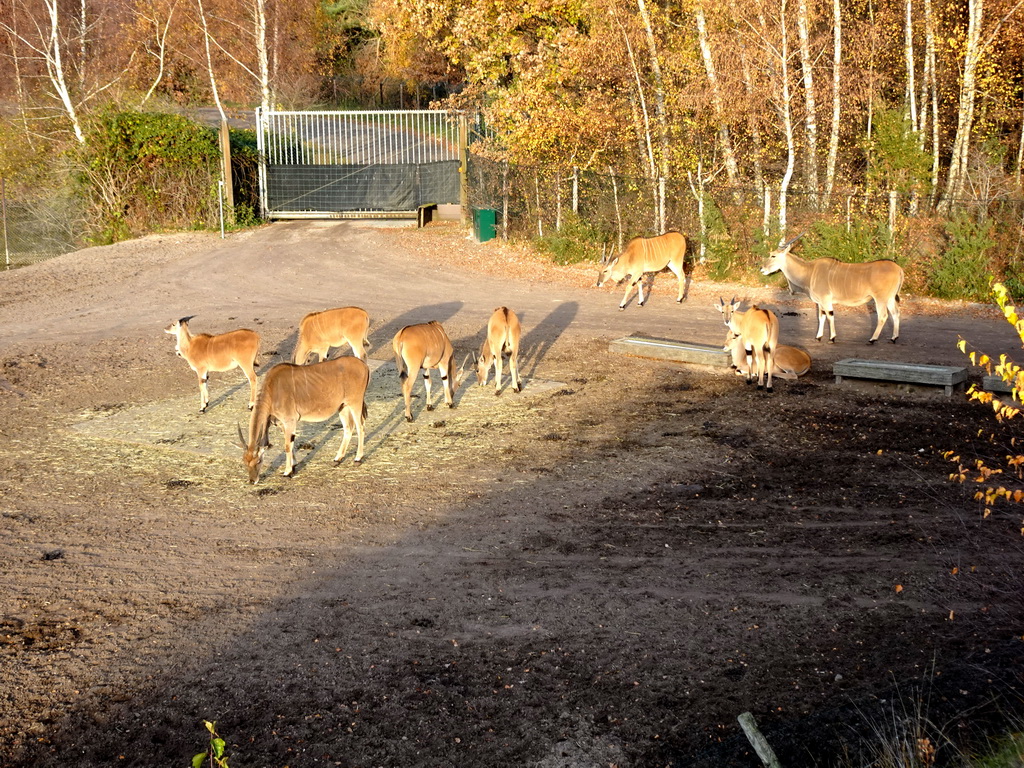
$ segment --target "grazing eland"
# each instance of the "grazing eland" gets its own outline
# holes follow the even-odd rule
[[[495,368],[495,394],[500,396],[504,355],[509,354],[509,369],[514,391],[521,391],[521,382],[519,378],[517,363],[521,333],[521,324],[515,312],[503,306],[495,309],[488,322],[487,337],[483,343],[477,361],[477,383],[481,386],[486,384],[491,366]]]
[[[367,412],[365,396],[371,374],[366,362],[354,357],[346,356],[308,365],[281,363],[271,368],[264,378],[255,407],[250,417],[248,436],[244,435],[239,426],[239,436],[250,483],[257,484],[265,451],[269,446],[269,429],[272,422],[278,424],[283,432],[286,463],[283,474],[292,477],[295,464],[293,449],[298,422],[323,422],[338,413],[344,432],[342,442],[333,462],[340,463],[348,449],[353,430],[357,436],[356,465],[362,462],[364,442],[363,428]]]
[[[198,376],[200,391],[200,413],[204,413],[209,404],[208,377],[210,372],[226,372],[238,367],[242,370],[250,385],[249,409],[253,409],[256,399],[257,382],[255,371],[260,342],[260,334],[248,329],[240,329],[216,335],[204,334],[191,335],[187,323],[195,316],[188,316],[175,321],[165,328],[164,332],[176,336],[176,354],[184,359]]]
[[[790,252],[799,236],[783,244],[766,259],[760,272],[767,275],[780,271],[786,276],[791,292],[806,293],[816,305],[818,323],[817,340],[822,339],[826,318],[829,324],[831,344],[835,342],[834,304],[858,306],[873,300],[877,316],[877,324],[869,342],[873,344],[878,338],[888,317],[892,317],[893,332],[891,342],[896,343],[900,329],[899,294],[904,278],[904,271],[895,261],[882,259],[861,263],[845,263],[829,257],[810,260],[803,259]]]
[[[454,350],[447,334],[438,321],[405,326],[395,334],[392,345],[395,355],[396,365],[402,384],[406,421],[413,421],[411,410],[411,394],[417,372],[422,369],[426,395],[426,411],[434,410],[430,401],[431,385],[430,369],[436,369],[440,371],[445,401],[449,408],[454,408],[454,393],[464,378],[464,373],[460,372],[454,376],[453,365]]]
[[[691,271],[686,260],[687,238],[679,232],[672,231],[658,236],[647,238],[637,237],[629,241],[620,255],[610,258],[602,258],[601,268],[595,287],[602,287],[606,281],[612,280],[617,283],[628,276],[632,276],[618,309],[624,309],[633,287],[638,287],[638,305],[643,306],[645,302],[642,280],[645,274],[660,272],[667,269],[674,273],[678,280],[677,302],[682,302],[687,296]]]
[[[356,357],[365,361],[367,356],[365,350],[369,345],[367,334],[370,322],[366,311],[358,307],[344,307],[308,313],[300,322],[293,362],[300,365],[304,364],[311,353],[317,355],[318,361],[326,360],[330,349],[348,344]]]
[[[747,382],[751,383],[755,368],[757,373],[757,388],[762,388],[763,382],[766,392],[773,392],[773,370],[775,366],[774,358],[777,346],[779,329],[778,319],[774,312],[754,306],[745,311],[738,311],[739,304],[734,297],[728,305],[720,298],[718,309],[723,315],[724,322],[730,333],[737,337],[744,351],[747,373]]]

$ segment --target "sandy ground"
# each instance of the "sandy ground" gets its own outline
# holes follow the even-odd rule
[[[992,308],[905,299],[901,343],[866,345],[874,321],[867,308],[838,309],[839,344],[815,344],[812,306],[777,289],[706,284],[698,271],[687,303],[675,304],[671,275],[657,276],[648,306],[617,310],[621,289],[593,289],[594,269],[547,266],[521,247],[472,243],[456,226],[403,230],[334,222],[291,222],[231,235],[173,234],[81,251],[0,277],[0,765],[184,765],[204,747],[203,719],[216,721],[234,766],[563,766],[758,765],[735,717],[752,711],[786,765],[830,765],[858,749],[862,737],[909,720],[942,752],[1020,710],[1022,515],[1011,507],[985,511],[948,476],[947,448],[969,457],[1002,455],[987,412],[963,399],[904,389],[835,385],[830,363],[850,357],[961,365],[960,335],[991,354],[1019,354],[1020,344]],[[247,386],[238,371],[211,375],[211,408],[199,415],[196,379],[161,329],[178,317],[191,314],[194,333],[250,327],[262,334],[261,373],[290,356],[298,320],[308,311],[352,304],[370,311],[372,376],[365,462],[332,464],[341,434],[336,424],[309,424],[299,433],[297,476],[284,479],[277,433],[260,484],[246,484],[236,430],[247,422]],[[463,385],[452,409],[425,410],[422,384],[406,424],[389,342],[402,325],[436,318],[448,329],[460,359],[479,346],[490,310],[502,304],[515,308],[524,324],[522,393]],[[804,346],[815,357],[811,374],[768,395],[721,371],[610,354],[608,341],[635,334],[717,345],[724,333],[714,302],[735,295],[777,308],[786,343]]]

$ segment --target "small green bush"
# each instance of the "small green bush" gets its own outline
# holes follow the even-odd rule
[[[818,221],[812,227],[813,237],[805,238],[801,255],[810,259],[829,257],[848,263],[859,263],[882,258],[891,258],[895,256],[890,234],[885,224],[866,220],[855,220],[848,226],[844,223],[837,224],[826,221]]]
[[[987,252],[994,246],[991,220],[979,221],[967,212],[961,212],[946,224],[947,247],[933,265],[928,281],[929,292],[938,298],[983,301],[989,296],[992,276]]]
[[[705,261],[708,277],[712,280],[719,281],[738,277],[737,272],[740,268],[740,260],[737,248],[729,233],[727,224],[721,210],[709,195],[705,195],[703,215],[703,239]],[[689,256],[696,257],[697,253]]]
[[[598,261],[601,255],[602,234],[586,221],[574,216],[569,216],[563,223],[560,229],[537,239],[534,243],[539,250],[549,253],[556,264],[563,265],[579,263],[585,261]]]
[[[217,222],[217,186],[219,151],[214,131],[178,115],[140,112],[109,107],[92,114],[86,125],[86,141],[78,156],[78,180],[88,210],[89,238],[94,243],[114,242],[142,232],[214,226]]]

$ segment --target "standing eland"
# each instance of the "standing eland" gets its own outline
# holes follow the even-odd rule
[[[460,371],[453,381],[454,350],[448,335],[438,321],[424,323],[405,326],[394,335],[393,342],[396,364],[402,384],[406,421],[413,421],[411,410],[411,394],[417,372],[422,368],[426,397],[426,411],[434,410],[430,401],[431,385],[430,369],[440,370],[445,401],[449,408],[454,408],[454,393],[465,375]]]
[[[660,272],[667,269],[674,273],[678,280],[677,302],[682,302],[687,296],[692,268],[686,261],[687,240],[681,233],[673,231],[658,236],[647,238],[632,238],[620,255],[610,258],[602,258],[602,267],[595,287],[602,287],[607,280],[618,282],[629,276],[633,278],[628,284],[618,309],[624,310],[633,287],[637,286],[639,307],[645,303],[642,280],[645,274]]]
[[[723,315],[724,322],[730,333],[737,337],[744,350],[747,374],[747,383],[751,383],[755,368],[757,377],[757,386],[759,390],[767,377],[764,387],[767,392],[773,392],[773,375],[779,328],[778,319],[774,312],[754,306],[746,311],[738,311],[739,304],[734,297],[728,305],[720,298],[719,310]]]
[[[265,376],[255,407],[250,417],[248,436],[238,432],[250,483],[257,484],[265,451],[269,446],[269,429],[272,422],[278,424],[283,432],[286,463],[283,474],[292,477],[295,464],[293,449],[298,422],[323,422],[338,413],[344,432],[342,443],[333,461],[340,464],[348,448],[354,430],[357,436],[356,465],[362,462],[364,442],[363,427],[367,413],[365,398],[370,376],[368,364],[357,358],[347,356],[303,366],[287,363],[276,364]]]
[[[503,306],[495,309],[488,322],[487,337],[483,343],[477,361],[477,381],[480,386],[485,385],[492,365],[495,371],[495,395],[501,395],[503,356],[508,353],[509,361],[509,369],[514,391],[519,392],[522,388],[517,363],[521,333],[521,325],[515,311]]]
[[[217,335],[203,334],[191,335],[187,323],[195,316],[188,316],[175,321],[165,328],[164,332],[176,336],[176,354],[185,359],[198,376],[200,389],[200,413],[205,413],[209,403],[209,394],[207,385],[209,373],[230,371],[236,367],[241,368],[250,385],[249,410],[255,406],[257,385],[255,370],[261,337],[254,331],[247,329],[240,329]]]
[[[895,261],[882,259],[863,263],[847,263],[828,257],[811,260],[805,260],[791,253],[792,247],[800,235],[783,244],[765,260],[761,272],[766,275],[781,271],[786,277],[791,291],[807,294],[816,306],[818,323],[817,340],[822,339],[826,318],[829,324],[830,343],[835,343],[834,304],[858,306],[873,300],[877,316],[877,324],[869,342],[873,344],[878,338],[888,317],[892,317],[893,332],[891,342],[896,343],[900,330],[899,294],[904,278],[904,271]]]
[[[348,344],[356,357],[365,361],[367,356],[365,350],[369,345],[367,334],[370,323],[368,313],[360,307],[342,307],[307,314],[300,322],[293,362],[300,365],[304,364],[311,353],[317,355],[318,361],[326,360],[330,349]]]

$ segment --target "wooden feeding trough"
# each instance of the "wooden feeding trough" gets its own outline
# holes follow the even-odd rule
[[[609,343],[609,351],[639,357],[701,365],[719,368],[729,368],[731,364],[731,356],[720,346],[631,336],[618,339]]]
[[[942,387],[947,396],[951,396],[955,389],[962,389],[966,383],[968,373],[966,368],[962,367],[893,362],[889,361],[854,359],[845,359],[835,363],[833,367],[836,383],[841,383],[845,379],[867,380],[882,383],[891,383],[930,387]]]

